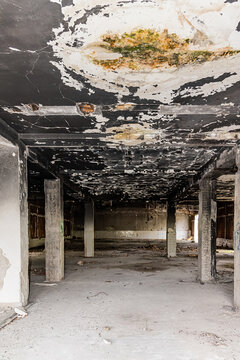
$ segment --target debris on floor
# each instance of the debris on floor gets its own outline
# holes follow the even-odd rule
[[[14,310],[18,317],[24,318],[24,317],[28,315],[28,314],[24,308],[22,307],[15,307]]]
[[[201,338],[204,338],[208,341],[215,346],[220,346],[225,345],[226,341],[226,340],[219,336],[214,333],[208,332],[201,332],[200,335]]]
[[[91,295],[87,297],[88,299],[91,298],[96,297],[100,295],[104,295],[108,296],[109,295],[105,292],[98,292],[97,294]]]
[[[106,331],[110,331],[112,329],[108,326],[105,326],[104,329]]]
[[[103,342],[108,345],[111,345],[113,343],[111,341],[107,339],[103,339]]]

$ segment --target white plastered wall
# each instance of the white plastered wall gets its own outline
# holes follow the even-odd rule
[[[27,210],[26,204],[27,200],[26,189],[27,191],[26,163],[24,158],[20,153],[18,148],[4,139],[0,137],[0,305],[25,305],[28,297],[28,261]]]

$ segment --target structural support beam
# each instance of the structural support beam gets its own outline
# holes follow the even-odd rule
[[[60,281],[64,276],[64,227],[63,204],[63,190],[62,183],[60,179],[56,179],[54,180],[45,180],[44,184],[45,194],[45,233],[46,231],[45,240],[46,264],[46,281]]]
[[[240,308],[240,148],[238,148],[236,154],[236,164],[238,168],[238,169],[235,176],[235,191],[234,212],[234,305],[236,308]]]
[[[215,277],[216,273],[216,224],[217,214],[216,191],[216,181],[210,178],[206,178],[201,181],[200,185],[199,202],[199,220],[198,249],[198,259],[199,281],[204,282],[210,281]]]
[[[171,194],[171,196],[178,200],[183,199],[188,196],[192,188],[195,192],[200,185],[201,181],[205,178],[212,178],[216,179],[222,175],[236,173],[236,161],[235,157],[236,151],[235,147],[233,148],[227,148],[222,150],[217,158],[212,159],[207,165],[203,167],[201,173],[198,173],[192,177],[189,178],[189,182],[182,187],[178,189]]]
[[[107,140],[111,137],[115,135],[115,133],[98,133],[100,132],[92,133],[68,133],[19,133],[18,136],[19,141],[22,141],[27,146],[32,149],[35,148],[39,148],[39,143],[41,143],[41,148],[72,148],[81,147],[89,140],[93,141],[96,145],[101,146],[103,141]],[[206,139],[206,135],[202,134],[190,134],[186,137],[184,132],[182,134],[185,139],[181,139],[177,142],[166,141],[164,147],[178,148],[181,147],[203,148],[211,146],[216,147],[227,148],[235,146],[235,134],[236,133],[232,134],[232,138],[220,139],[210,138]]]
[[[27,305],[29,290],[28,265],[28,207],[27,196],[28,192],[27,181],[27,158],[26,151],[22,147],[15,146],[0,136],[0,304],[15,305]]]
[[[88,104],[89,111],[85,112],[84,109],[85,103],[76,103],[76,105],[52,106],[46,106],[38,104],[25,104],[12,107],[3,107],[4,110],[10,113],[19,113],[20,115],[31,116],[93,116],[105,111],[112,112],[131,111],[135,113],[146,111],[153,111],[160,115],[192,115],[196,114],[221,115],[234,115],[239,114],[240,106],[233,106],[232,104],[226,105],[160,105],[128,103],[124,103],[108,105],[102,105]]]
[[[94,257],[94,202],[93,201],[85,203],[85,208],[84,227],[84,251],[85,257]]]
[[[170,257],[175,257],[176,255],[176,206],[174,201],[170,200],[167,204],[167,232],[166,236],[167,242],[167,255],[170,259]]]

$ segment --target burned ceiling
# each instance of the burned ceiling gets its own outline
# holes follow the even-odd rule
[[[16,132],[19,140],[28,146],[32,156],[56,174],[62,177],[71,188],[93,198],[159,200],[167,198],[194,178],[224,149],[234,146],[240,137],[239,107],[240,59],[240,2],[219,0],[208,1],[162,0],[71,0],[42,0],[41,4],[27,0],[22,0],[17,3],[3,0],[0,5],[0,72],[1,82],[0,93],[1,119]]]

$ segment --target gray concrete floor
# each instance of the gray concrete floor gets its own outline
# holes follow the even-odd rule
[[[239,338],[240,334],[240,314],[232,311],[233,285],[233,256],[218,252],[218,263],[219,279],[216,283],[202,285],[196,282],[197,268],[196,251],[179,250],[180,255],[176,258],[169,260],[161,256],[161,250],[155,247],[147,246],[116,250],[98,250],[94,259],[84,259],[82,251],[66,251],[66,271],[64,281],[54,286],[41,286],[44,280],[44,253],[31,253],[32,274],[31,279],[31,299],[32,305],[28,310],[28,316],[22,319],[16,320],[0,331],[0,360],[38,360],[42,359],[57,360],[143,360],[181,360],[236,360],[240,358]],[[83,266],[77,264],[78,260],[83,260]]]
[[[0,329],[8,324],[11,320],[16,314],[13,308],[9,307],[0,307]]]

